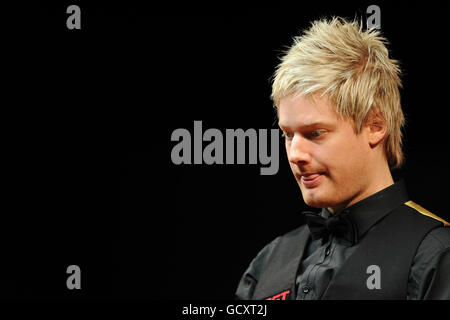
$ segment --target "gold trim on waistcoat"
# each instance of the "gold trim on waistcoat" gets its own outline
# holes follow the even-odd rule
[[[441,222],[445,225],[443,226],[450,226],[450,223],[439,217],[435,215],[429,211],[412,201],[408,201],[404,204],[416,210],[422,214],[428,216]]]

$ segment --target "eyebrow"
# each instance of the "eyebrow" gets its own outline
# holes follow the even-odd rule
[[[332,125],[332,124],[328,122],[318,121],[312,121],[314,122],[309,122],[303,123],[300,125],[294,126],[297,128],[307,128],[321,126],[326,126],[328,127]],[[279,122],[278,125],[280,128],[293,129],[289,126]]]

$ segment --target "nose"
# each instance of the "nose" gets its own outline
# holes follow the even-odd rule
[[[311,158],[310,147],[307,139],[304,139],[302,136],[295,134],[292,140],[287,145],[288,160],[294,164],[303,164],[301,165],[307,164],[311,162]]]

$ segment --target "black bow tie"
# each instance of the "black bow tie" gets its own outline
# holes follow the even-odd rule
[[[314,240],[322,239],[322,243],[326,242],[330,234],[332,234],[338,237],[346,240],[352,245],[357,242],[357,234],[355,225],[352,220],[350,215],[346,210],[338,214],[333,215],[328,218],[324,218],[318,214],[311,212],[303,212],[303,215],[309,228],[311,235]]]

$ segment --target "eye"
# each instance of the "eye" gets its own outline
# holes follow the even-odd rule
[[[325,130],[313,130],[315,131],[311,131],[309,135],[312,138],[318,138],[322,136],[325,132]]]
[[[287,139],[288,139],[292,138],[293,134],[289,132],[283,131],[282,136],[283,137]]]

